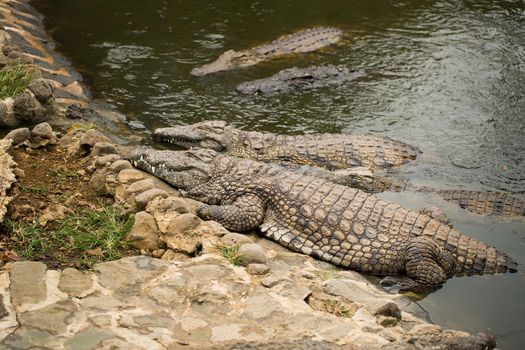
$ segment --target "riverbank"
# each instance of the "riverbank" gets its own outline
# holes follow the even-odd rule
[[[240,235],[226,230],[217,223],[201,221],[194,212],[200,203],[180,197],[179,193],[157,179],[136,169],[125,159],[127,150],[105,135],[107,130],[97,125],[97,130],[81,127],[59,131],[44,123],[32,129],[18,129],[8,137],[15,143],[0,156],[15,158],[19,166],[11,171],[18,179],[8,194],[14,197],[8,211],[8,219],[30,222],[53,229],[75,208],[99,210],[104,201],[135,218],[126,238],[136,250],[124,250],[137,256],[84,265],[73,262],[69,266],[60,261],[50,262],[48,254],[33,257],[43,262],[23,261],[13,242],[3,240],[3,264],[0,274],[0,337],[2,346],[15,349],[36,347],[77,349],[106,348],[168,349],[217,347],[230,348],[253,342],[253,348],[279,348],[274,344],[304,343],[306,348],[372,349],[377,348],[492,348],[495,344],[492,338],[484,334],[472,336],[465,332],[444,330],[427,322],[423,310],[405,296],[388,294],[358,273],[339,269],[306,256],[290,252],[278,245],[255,235]],[[42,26],[41,17],[24,1],[10,1],[1,3],[4,32],[12,36],[1,46],[15,45],[16,60],[29,58],[40,68],[44,85],[54,91],[47,101],[52,107],[34,119],[17,117],[22,113],[5,113],[16,118],[11,127],[47,120],[57,126],[71,125],[74,118],[88,124],[103,117],[98,111],[94,117],[87,93],[71,94],[72,87],[81,86],[79,75],[73,72],[65,74],[71,68],[47,48],[49,41]],[[105,250],[101,245],[85,249],[86,256],[103,258]],[[30,88],[23,92],[33,107],[41,101]],[[105,125],[122,122],[122,118],[114,118]],[[42,167],[33,172],[36,161]]]

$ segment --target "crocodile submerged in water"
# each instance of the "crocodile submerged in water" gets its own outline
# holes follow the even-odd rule
[[[317,66],[302,68],[295,67],[283,70],[267,78],[244,82],[236,86],[236,91],[243,94],[252,95],[265,95],[298,91],[302,91],[325,87],[335,85],[340,85],[349,81],[365,76],[365,70],[351,70],[345,66],[340,66],[329,65],[325,66]]]
[[[146,147],[140,147],[131,152],[130,159],[134,165],[166,181],[183,192],[188,197],[207,203],[200,207],[197,212],[200,217],[207,220],[215,220],[231,230],[243,232],[259,229],[263,235],[290,249],[336,265],[374,275],[387,276],[382,282],[387,285],[395,284],[403,290],[431,290],[439,287],[449,278],[455,275],[513,272],[517,270],[517,264],[505,254],[454,229],[428,216],[380,199],[371,194],[352,188],[336,184],[321,178],[288,171],[275,164],[269,164],[226,156],[209,149],[200,149],[185,151],[160,151]]]
[[[283,36],[267,44],[263,44],[250,49],[240,51],[230,50],[226,51],[214,61],[210,63],[193,69],[190,73],[195,76],[200,76],[217,72],[255,65],[255,64],[288,54],[311,52],[339,42],[344,36],[344,32],[338,28],[328,27],[317,27],[315,28],[307,29]]]
[[[371,135],[335,134],[281,135],[241,130],[228,125],[223,121],[214,120],[188,125],[156,129],[152,135],[154,139],[187,148],[194,147],[208,148],[218,151],[224,151],[233,156],[255,160],[277,162],[288,162],[296,164],[322,167],[332,170],[360,166],[372,169],[387,168],[400,166],[416,159],[419,153],[418,149],[410,145],[385,137],[379,137]]]

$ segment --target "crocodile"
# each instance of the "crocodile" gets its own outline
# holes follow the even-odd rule
[[[131,162],[136,166],[164,180],[181,191],[186,196],[205,203],[197,209],[197,213],[203,220],[215,220],[228,229],[239,232],[246,232],[258,229],[262,234],[287,248],[342,267],[374,275],[386,276],[381,283],[400,290],[429,291],[439,288],[450,278],[455,275],[490,274],[517,271],[517,263],[504,253],[425,215],[382,200],[371,194],[317,177],[300,174],[284,169],[276,164],[270,164],[227,156],[209,149],[198,149],[183,151],[161,151],[148,147],[137,147],[129,156]]]
[[[438,189],[425,186],[416,186],[403,179],[395,177],[382,173],[374,172],[369,169],[361,167],[332,171],[325,171],[308,168],[303,167],[304,172],[325,178],[337,183],[347,186],[358,188],[367,192],[374,193],[378,193],[386,191],[395,192],[409,191],[435,195],[446,201],[454,204],[473,213],[481,215],[494,215],[512,218],[525,217],[525,200],[514,196],[508,193],[493,191],[480,191],[464,189]]]
[[[317,50],[336,43],[342,40],[345,35],[341,29],[330,27],[317,27],[303,30],[280,37],[270,43],[261,45],[248,49],[239,51],[229,50],[225,52],[212,62],[191,70],[190,74],[196,76],[201,76],[212,73],[244,67],[250,66],[285,55],[310,52]]]
[[[310,90],[335,85],[340,85],[349,81],[365,76],[364,69],[352,70],[345,66],[325,65],[327,66],[315,66],[303,68],[299,68],[295,67],[283,70],[269,77],[241,83],[236,87],[236,91],[242,94],[253,95],[266,95],[289,92]]]
[[[279,135],[272,133],[265,133],[241,130],[229,125],[225,121],[213,120],[190,125],[161,128],[154,130],[152,137],[156,140],[187,148],[194,147],[208,148],[218,151],[224,151],[233,156],[261,161],[284,162],[322,167],[332,170],[360,166],[373,169],[397,167],[415,160],[420,152],[417,148],[399,141],[386,137],[379,137],[371,135],[334,134]]]

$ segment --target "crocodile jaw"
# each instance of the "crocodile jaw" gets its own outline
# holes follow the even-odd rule
[[[217,154],[211,150],[196,150],[176,152],[164,151],[159,151],[149,147],[138,147],[130,154],[129,159],[134,166],[168,182],[171,185],[182,190],[189,190],[205,183],[210,179],[211,169],[210,163]]]
[[[196,67],[191,70],[190,74],[194,76],[201,76],[212,73],[229,70],[235,69],[238,65],[237,60],[246,54],[242,52],[238,52],[234,50],[228,50],[221,55],[214,61],[208,64],[203,65],[199,67]]]
[[[152,135],[153,139],[163,142],[165,142],[184,148],[189,149],[197,147],[211,149],[217,151],[222,151],[225,149],[224,140],[224,130],[226,126],[226,123],[222,121],[207,121],[191,125],[178,126],[156,129]]]

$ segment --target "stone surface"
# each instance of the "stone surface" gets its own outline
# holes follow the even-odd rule
[[[135,221],[133,226],[126,238],[135,247],[139,249],[143,249],[149,251],[153,251],[159,249],[158,238],[159,233],[157,225],[155,220],[153,216],[145,211],[142,211],[135,214]]]
[[[248,236],[241,234],[233,232],[229,233],[228,233],[222,237],[221,236],[220,242],[227,246],[240,245],[244,243],[253,243],[253,242]]]
[[[27,92],[20,93],[14,97],[13,107],[13,111],[16,118],[24,122],[29,122],[27,123],[42,121],[46,113],[45,109],[35,97],[31,93]]]
[[[67,268],[63,270],[60,276],[60,281],[58,287],[60,290],[74,297],[79,297],[83,293],[90,289],[93,285],[93,279],[91,274],[84,272],[71,268]]]
[[[33,93],[39,102],[44,104],[46,103],[52,98],[53,94],[53,87],[44,79],[36,79],[28,85],[28,89]]]
[[[246,267],[246,271],[251,274],[254,275],[264,275],[270,272],[270,268],[265,264],[255,263],[251,263]]]
[[[147,190],[135,196],[135,200],[136,204],[138,210],[145,210],[148,203],[157,197],[167,198],[168,197],[168,193],[162,189],[154,188],[153,189]]]
[[[44,139],[51,139],[55,137],[55,135],[52,128],[47,122],[43,122],[43,123],[38,124],[32,129],[31,134],[32,137],[38,137]]]
[[[15,170],[16,164],[10,154],[7,152],[10,147],[12,143],[11,139],[2,139],[0,142],[0,223],[2,223],[7,209],[7,205],[10,203],[12,198],[8,195],[8,191],[9,191],[12,185],[16,181]]]
[[[16,262],[9,273],[11,282],[10,288],[14,305],[18,307],[25,304],[34,304],[42,302],[46,299],[47,295],[46,280],[46,267],[43,263],[37,262],[28,262]]]
[[[101,168],[108,166],[112,163],[122,158],[120,155],[116,154],[109,154],[104,156],[96,157],[95,160],[95,167],[100,169]]]
[[[113,154],[118,154],[117,147],[116,149],[115,145],[109,142],[99,141],[93,145],[93,147],[91,151],[91,155],[94,156],[101,156]]]
[[[13,145],[15,146],[20,144],[24,142],[29,139],[30,136],[30,132],[28,128],[20,128],[13,130],[6,135],[4,139],[12,139],[13,141]]]
[[[135,169],[129,168],[128,169],[124,169],[119,172],[117,177],[117,181],[122,184],[126,184],[127,185],[144,179],[145,178],[143,173]],[[102,156],[101,159],[103,158]]]
[[[260,245],[256,243],[243,243],[239,248],[238,255],[240,256],[241,266],[247,266],[254,263],[261,264],[265,264],[267,260],[264,249]]]

